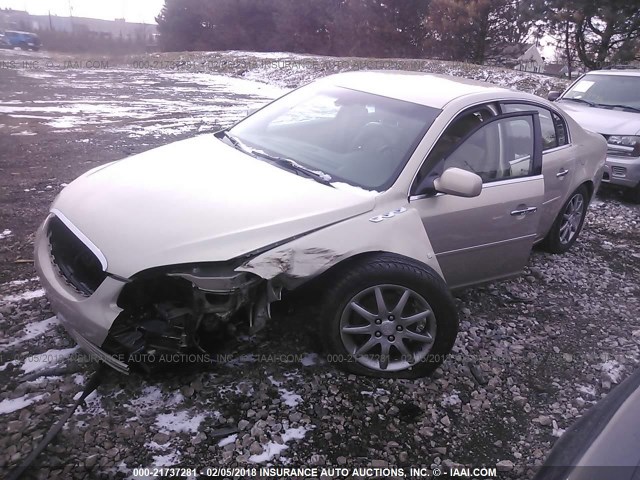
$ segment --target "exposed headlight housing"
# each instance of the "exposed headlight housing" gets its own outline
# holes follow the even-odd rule
[[[612,156],[627,157],[636,157],[640,156],[640,136],[631,136],[612,135],[604,137],[607,139],[608,147],[608,154]]]

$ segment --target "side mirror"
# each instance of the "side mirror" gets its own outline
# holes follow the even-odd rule
[[[560,97],[561,93],[562,92],[556,91],[550,91],[548,94],[547,99],[550,101],[554,101],[558,99]]]
[[[248,117],[258,111],[259,108],[250,108],[246,110],[246,115],[244,115]]]
[[[482,181],[481,177],[474,173],[458,168],[452,167],[444,171],[441,176],[434,180],[434,187],[436,191],[462,197],[475,197],[481,194],[482,188]]]

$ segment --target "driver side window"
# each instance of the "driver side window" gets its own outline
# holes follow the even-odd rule
[[[430,152],[418,173],[412,189],[413,196],[424,187],[423,182],[428,182],[427,177],[435,178],[448,168],[454,167],[463,169],[479,175],[484,183],[525,176],[534,175],[539,167],[534,161],[535,146],[534,119],[531,113],[500,118],[481,118],[475,112],[461,117],[452,123],[443,133]]]
[[[496,120],[482,127],[457,146],[453,152],[445,157],[443,164],[442,171],[452,167],[456,167],[475,173],[481,177],[484,183],[530,175],[533,171],[534,143],[534,129],[531,115],[500,119]]]

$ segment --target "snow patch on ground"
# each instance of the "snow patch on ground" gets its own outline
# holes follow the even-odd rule
[[[101,395],[99,395],[97,391],[93,391],[85,400],[83,405],[81,404],[79,408],[81,408],[83,412],[89,413],[92,415],[108,415],[102,405]],[[74,397],[74,400],[77,400],[82,394],[82,392],[78,392]]]
[[[218,442],[218,447],[223,447],[227,445],[235,442],[237,438],[237,434],[233,434],[229,436],[224,438]]]
[[[17,345],[26,341],[34,339],[42,335],[49,330],[60,323],[56,315],[47,319],[29,324],[25,327],[23,335],[15,339],[11,342],[6,345],[6,347],[9,347]]]
[[[279,390],[281,397],[283,403],[288,406],[292,408],[296,407],[303,400],[301,396],[291,391],[281,388]]]
[[[11,136],[33,136],[38,134],[36,132],[26,131],[20,131],[22,132],[11,133]]]
[[[25,300],[29,300],[41,297],[45,295],[45,291],[42,289],[37,289],[39,290],[27,291],[19,294],[6,296],[1,298],[1,300],[6,303],[17,303]]]
[[[0,234],[0,240],[12,235],[12,231],[8,229],[4,229]]]
[[[316,353],[306,353],[301,359],[301,364],[306,367],[320,365],[322,365],[326,363],[324,359],[319,355]]]
[[[269,442],[263,446],[264,452],[258,455],[253,455],[249,457],[249,461],[253,463],[263,463],[272,460],[275,456],[279,455],[289,447],[285,444],[292,440],[295,440],[303,439],[308,430],[303,427],[299,427],[286,429],[281,436],[283,444],[281,444],[274,442]]]
[[[456,406],[461,404],[462,402],[459,396],[459,392],[458,392],[454,390],[451,394],[447,395],[446,395],[442,398],[441,405],[444,407]]]
[[[599,365],[599,367],[602,372],[604,376],[614,383],[619,383],[622,377],[622,374],[624,370],[624,366],[615,360],[609,360]]]
[[[590,385],[579,385],[576,389],[577,391],[586,395],[593,396],[595,397],[597,393],[595,387]]]
[[[152,407],[158,406],[163,400],[163,395],[162,391],[159,387],[153,386],[147,386],[142,391],[142,395],[135,398],[129,399],[129,404],[135,407],[147,408]]]
[[[50,82],[60,84],[72,81],[75,88],[84,88],[89,91],[81,99],[55,99],[25,103],[13,101],[0,103],[0,112],[14,118],[35,120],[61,133],[81,131],[91,125],[131,138],[150,137],[160,138],[205,132],[232,125],[247,114],[250,109],[260,107],[285,93],[285,89],[262,82],[212,73],[162,71],[152,72],[111,69],[101,77],[96,77],[89,71],[79,71],[75,74],[52,72],[54,79]],[[124,74],[131,79],[125,86],[117,80]],[[105,89],[110,89],[114,95],[104,96]],[[18,125],[19,132],[29,131],[22,125]],[[131,95],[119,95],[120,93],[135,94]]]
[[[192,416],[186,411],[176,412],[178,413],[159,414],[156,418],[156,424],[161,432],[189,432],[193,433],[197,432],[201,423],[205,419],[205,414],[199,414]]]
[[[13,399],[7,399],[0,401],[0,415],[5,414],[11,413],[21,409],[29,406],[36,402],[40,401],[44,396],[44,394],[41,394],[30,397],[26,395],[25,396]]]
[[[296,407],[298,404],[302,402],[302,397],[294,392],[282,387],[283,382],[281,381],[275,380],[272,376],[268,376],[269,381],[276,387],[277,387],[281,397],[282,403],[292,408]]]
[[[156,467],[174,467],[179,464],[181,459],[181,455],[176,451],[161,455],[153,455],[153,465]]]
[[[75,353],[79,352],[79,347],[74,347],[70,348],[57,350],[52,349],[42,353],[32,355],[26,358],[21,368],[26,375],[43,369],[53,367],[59,364]]]
[[[16,365],[20,364],[20,361],[18,360],[12,360],[0,366],[0,371],[4,371],[5,370],[11,365]]]
[[[38,279],[37,277],[33,277],[35,278],[28,279],[16,280],[8,282],[2,285],[15,286],[23,285],[25,284]]]

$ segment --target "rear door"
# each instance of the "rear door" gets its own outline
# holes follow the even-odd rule
[[[501,106],[503,112],[509,113],[535,110],[539,112],[542,143],[542,172],[545,184],[545,197],[540,215],[540,228],[538,234],[538,239],[542,238],[551,227],[562,204],[566,199],[575,174],[576,166],[576,149],[570,144],[567,125],[561,115],[540,105],[520,102],[505,102]]]
[[[483,190],[477,198],[466,198],[440,193],[431,196],[411,197],[411,203],[419,212],[445,278],[452,289],[518,274],[526,265],[537,232],[544,195],[544,182],[541,170],[541,149],[540,126],[537,111],[498,115],[473,130],[427,172],[427,176],[437,176],[450,167],[462,168],[478,174],[483,180]]]

